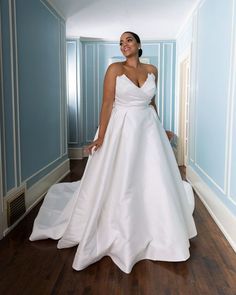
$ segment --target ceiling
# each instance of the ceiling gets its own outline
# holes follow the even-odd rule
[[[141,39],[152,40],[175,39],[178,33],[200,0],[116,0],[118,1],[110,0],[47,0],[66,18],[66,31],[67,37],[79,37],[100,38],[110,40],[119,40],[121,33],[127,30],[136,32]]]

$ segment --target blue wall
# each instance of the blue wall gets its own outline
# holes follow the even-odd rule
[[[220,2],[215,6],[215,1],[206,1],[199,10],[198,19],[198,90],[196,102],[196,123],[195,127],[196,145],[196,150],[195,155],[190,155],[201,169],[201,171],[205,171],[216,184],[223,190],[225,190],[225,174],[224,167],[226,152],[227,118],[229,76],[230,72],[231,26],[232,1]],[[224,14],[224,22],[219,20]],[[212,32],[213,27],[215,33]],[[212,9],[214,4],[214,10]]]
[[[1,123],[3,135],[1,140],[3,153],[4,165],[3,174],[4,196],[24,183],[28,188],[64,161],[67,157],[66,112],[65,73],[65,22],[46,1],[34,0],[22,0],[12,1],[2,0],[1,5],[1,11],[3,78],[3,95],[1,103]]]
[[[190,103],[190,110],[189,165],[214,192],[217,196],[227,207],[232,213],[236,215],[236,187],[235,183],[236,175],[236,151],[235,147],[236,141],[236,123],[235,119],[236,111],[235,105],[236,99],[233,89],[235,89],[235,40],[235,27],[236,25],[234,7],[234,0],[222,1],[207,0],[201,2],[190,20],[181,36],[177,41],[177,55],[181,54],[188,44],[192,44],[192,81]]]
[[[2,132],[4,135],[2,142],[6,142],[2,149],[5,155],[2,158],[4,162],[3,167],[5,171],[5,181],[3,181],[3,186],[5,183],[4,191],[9,190],[17,185],[17,181],[15,173],[14,143],[13,128],[13,118],[12,81],[11,61],[10,38],[10,33],[9,12],[8,14],[9,6],[8,8],[9,1],[3,0],[1,3],[1,17],[2,25],[1,23],[2,31],[2,55],[3,53],[2,61],[3,65],[2,66],[4,70],[2,80],[3,93],[4,97],[4,102],[1,103],[2,107],[1,111],[2,111],[2,125],[7,132]]]
[[[236,147],[235,149],[236,145],[236,92],[235,90],[234,93],[232,108],[232,133],[231,150],[232,155],[231,156],[230,178],[230,186],[229,190],[230,190],[229,194],[234,203],[234,207],[236,207]],[[234,84],[234,89],[236,90],[236,79],[235,77]]]
[[[73,148],[82,146],[93,140],[97,128],[99,123],[99,118],[103,92],[103,81],[105,73],[110,61],[119,60],[124,59],[119,48],[119,42],[78,40],[67,40],[67,58],[68,72],[71,77],[68,81],[69,121],[69,146]],[[175,92],[175,41],[144,41],[142,44],[143,53],[142,58],[148,58],[150,63],[154,64],[159,70],[158,93],[156,97],[156,102],[161,120],[166,130],[174,130],[174,118],[175,106],[174,102]],[[76,73],[76,78],[73,79],[73,73]],[[82,62],[79,64],[80,59]]]

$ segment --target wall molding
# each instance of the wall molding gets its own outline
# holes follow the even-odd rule
[[[63,23],[61,19],[65,21],[64,17],[61,14],[50,1],[46,0],[40,0],[41,4],[48,10],[53,17],[57,20],[58,24],[58,35],[59,45],[58,43],[59,53],[58,57],[59,65],[59,69],[60,89],[60,157],[66,156],[67,152],[66,149],[64,152],[64,146],[63,148],[64,142],[64,128],[65,122],[64,107],[62,94],[65,93],[63,86],[63,84],[65,88],[65,83],[63,82],[63,78],[65,74],[63,73],[63,69],[65,72],[64,60],[65,56],[63,58],[62,51],[62,47],[61,40],[62,42],[61,33],[61,26]],[[63,48],[66,45],[64,44]],[[64,53],[65,54],[65,50]]]
[[[33,185],[27,190],[26,197],[26,208],[32,208],[33,204],[38,201],[39,197],[42,197],[53,184],[58,182],[63,179],[66,175],[70,173],[70,170],[69,159],[67,159],[50,172],[39,180],[38,182]]]
[[[25,214],[14,224],[10,227],[7,227],[7,200],[9,199],[10,195],[9,196],[4,198],[4,230],[3,234],[4,236],[8,234],[34,207],[38,204],[52,185],[59,182],[60,181],[70,172],[69,159],[66,159],[62,164],[58,166],[49,173],[42,178],[40,180],[27,190],[26,185],[27,184],[23,184],[24,187],[25,185],[26,191],[25,189],[26,210]]]
[[[226,194],[226,193],[225,189],[221,188],[222,187],[218,185],[216,181],[214,181],[214,179],[203,169],[196,163],[198,162],[194,162],[194,164],[197,168],[197,169],[201,171],[201,173],[205,175],[208,180],[218,189],[221,193]]]
[[[12,111],[12,116],[10,119],[13,125],[12,130],[13,130],[14,172],[14,186],[8,189],[6,164],[6,144],[5,133],[7,132],[5,128],[4,107],[4,90],[1,86],[0,111],[1,115],[0,122],[0,134],[1,138],[0,145],[0,160],[4,160],[0,162],[0,239],[2,234],[9,232],[15,225],[11,228],[7,228],[6,217],[6,203],[9,198],[16,193],[19,189],[28,185],[27,181],[43,172],[45,175],[43,176],[26,191],[26,201],[27,211],[23,217],[16,223],[18,223],[38,201],[51,185],[58,181],[70,172],[69,159],[64,160],[67,154],[66,102],[65,100],[66,96],[65,90],[66,86],[63,79],[65,78],[65,65],[63,61],[66,52],[64,43],[65,37],[65,25],[62,18],[57,16],[57,12],[53,10],[53,7],[40,0],[41,5],[50,12],[52,16],[56,18],[58,25],[58,44],[60,48],[58,57],[59,61],[60,79],[60,156],[37,171],[25,180],[22,179],[21,163],[20,126],[19,82],[18,61],[18,46],[17,38],[18,26],[16,15],[16,0],[7,0],[4,12],[8,15],[6,27],[9,27],[9,73],[11,81],[10,88],[11,94],[10,98]],[[3,67],[2,46],[0,49],[0,81],[2,87],[3,85]],[[2,45],[2,29],[0,25],[0,41]],[[53,169],[50,172],[45,168]]]
[[[1,169],[2,185],[2,189],[3,193],[6,189],[7,191],[6,171],[6,150],[5,127],[5,117],[4,110],[5,106],[4,105],[4,101],[3,78],[3,65],[2,60],[3,62],[2,51],[2,31],[1,27],[0,28],[0,54],[0,72],[1,70],[0,76],[1,82],[0,80],[1,86],[0,90],[1,88],[0,105],[0,111],[1,115],[0,120],[0,125],[1,131],[0,129],[1,141]],[[0,17],[0,25],[1,25],[1,18],[1,14]]]
[[[186,166],[186,177],[193,187],[199,197],[210,214],[213,219],[216,223],[235,252],[236,252],[236,230],[235,232],[236,224],[236,216],[234,216],[226,206],[222,203],[218,197],[190,166]]]
[[[87,134],[88,129],[87,126],[88,126],[87,122],[88,118],[88,105],[86,102],[85,109],[84,125],[85,131],[85,136],[84,140],[86,143],[89,142],[93,141],[93,138],[88,138],[88,132]],[[94,62],[96,59],[96,53],[95,49],[96,49],[93,43],[89,44],[85,43],[84,46],[84,62],[87,62],[88,58],[87,52],[87,48],[91,47],[93,55],[92,53],[92,56]],[[85,83],[83,88],[85,88],[84,95],[85,96],[83,98],[85,102],[89,101],[88,97],[87,88],[88,90],[87,83],[87,67],[84,67],[85,73]],[[95,85],[96,77],[96,71],[93,71],[93,88],[92,86],[93,91],[94,92],[96,88],[96,83]],[[94,110],[94,111],[92,120],[95,121],[95,112],[96,110],[94,106]],[[94,101],[93,102],[95,106],[96,100],[95,102],[96,97],[95,96],[93,92],[93,97]],[[90,82],[91,84],[91,81]],[[90,119],[91,121],[91,118]]]
[[[88,152],[87,154],[84,150],[84,147],[80,147],[78,148],[69,148],[68,153],[69,159],[83,159],[84,157],[88,157]]]
[[[173,118],[172,119],[173,113],[173,109],[172,111],[173,105],[173,85],[171,82],[170,95],[171,99],[170,100],[170,111],[169,109],[170,115],[170,120],[169,125],[170,123],[169,130],[172,130],[172,126]],[[173,55],[174,47],[172,42],[171,44],[167,44],[165,45],[170,45],[171,49],[171,62],[170,60],[171,66],[171,71],[170,73],[171,77],[171,81],[174,82],[173,79]]]
[[[2,159],[3,153],[3,144],[4,144],[2,139],[3,137],[3,131],[4,131],[3,127],[4,117],[2,117],[3,113],[3,74],[2,55],[2,30],[1,25],[2,21],[1,16],[2,11],[1,8],[1,3],[0,6],[0,87],[1,91],[0,102],[0,112],[2,120],[1,118],[0,122],[0,239],[2,239],[3,235],[3,167],[2,163],[3,157]]]
[[[162,48],[163,49],[158,51],[159,56],[159,62],[158,60],[159,68],[159,79],[161,76],[161,88],[162,92],[160,97],[159,86],[158,89],[158,105],[161,101],[161,121],[163,126],[165,125],[165,115],[164,117],[165,111],[165,96],[166,90],[164,86],[165,86],[165,79],[164,79],[166,71],[165,66],[165,49],[169,47],[170,47],[171,52],[170,65],[170,75],[171,79],[170,88],[170,104],[168,109],[170,114],[169,121],[170,122],[166,122],[169,126],[165,126],[168,130],[172,130],[173,120],[172,116],[173,114],[172,108],[173,104],[173,76],[174,72],[173,70],[174,66],[173,61],[174,56],[173,55],[175,43],[166,41],[158,44],[160,47],[162,44]],[[161,70],[160,67],[160,58],[162,58],[161,65]],[[161,57],[160,53],[162,51],[162,55]],[[157,109],[160,110],[160,108]]]
[[[78,75],[78,69],[77,62],[78,64],[77,51],[77,44],[76,40],[67,40],[66,43],[68,47],[68,44],[73,44],[75,47],[75,65],[76,71],[75,69],[76,74],[76,78],[75,80],[76,86],[75,101],[76,99],[75,105],[76,109],[75,126],[75,140],[73,141],[70,140],[70,137],[68,144],[79,144],[78,131],[78,111],[79,113],[78,104],[78,89],[77,85]],[[67,79],[67,86],[68,84],[67,90],[67,94],[68,100],[69,102],[69,86],[70,84],[69,79],[70,75],[68,72]],[[68,54],[66,58],[67,62],[67,70],[69,69],[68,66]],[[67,51],[68,53],[68,50]]]
[[[232,134],[231,128],[232,124],[232,118],[233,114],[232,114],[233,96],[232,97],[233,92],[232,87],[233,89],[233,78],[234,70],[232,66],[234,58],[234,47],[235,47],[233,43],[235,39],[234,35],[235,35],[234,21],[235,17],[235,0],[233,0],[232,18],[231,35],[231,41],[230,64],[230,69],[228,75],[229,75],[228,80],[228,86],[227,93],[228,91],[227,100],[226,121],[225,128],[225,132],[226,136],[225,140],[224,163],[224,172],[223,187],[216,183],[216,182],[197,162],[197,158],[195,154],[195,165],[212,183],[216,188],[220,190],[223,194],[228,195],[228,189],[229,191],[228,182],[228,176],[230,173],[229,169],[230,165],[229,160],[231,156],[230,154],[231,152],[231,143],[230,145]],[[199,6],[199,10],[205,2],[203,0]],[[197,133],[195,129],[195,138]],[[196,144],[196,137],[195,139],[195,146]],[[196,145],[195,147],[195,153],[196,151]],[[197,118],[196,121],[197,123]]]
[[[100,38],[84,37],[72,36],[68,36],[68,39],[73,40],[78,40],[86,42],[100,42],[104,43],[104,42],[108,44],[110,43],[115,44],[113,43],[118,44],[119,40],[119,39]],[[145,42],[145,45],[149,43],[155,44],[159,43],[174,42],[177,40],[172,38],[168,39],[168,38],[166,39],[146,39],[142,39],[142,43],[144,44]]]
[[[77,55],[79,56],[77,65],[78,71],[77,84],[79,88],[78,90],[79,100],[79,105],[78,103],[79,108],[79,112],[80,116],[79,121],[79,142],[82,142],[84,137],[84,131],[83,126],[84,118],[84,114],[83,110],[84,108],[83,93],[84,89],[83,88],[83,74],[82,76],[83,62],[82,44],[79,39],[78,41],[77,39]]]
[[[197,81],[198,73],[198,54],[197,56],[198,48],[198,10],[196,10],[193,16],[192,31],[191,53],[191,59],[190,86],[189,107],[189,148],[188,146],[189,152],[189,158],[192,163],[195,163],[196,155],[196,135],[195,137],[196,131],[196,99],[198,88],[198,79]],[[190,146],[190,144],[191,140],[192,142]]]
[[[158,58],[159,56],[158,61],[158,74],[157,89],[157,103],[158,115],[160,111],[160,105],[159,107],[160,101],[160,86],[159,88],[160,81],[159,83],[160,79],[160,71],[161,63],[160,59],[161,53],[161,45],[159,42],[158,47]]]
[[[52,9],[59,15],[62,20],[66,21],[66,19],[64,15],[55,5],[52,1],[48,0],[40,0],[40,1],[47,9],[51,11],[51,13],[55,14],[52,10]]]
[[[40,0],[40,2],[51,14],[58,22],[59,51],[59,55],[58,57],[59,61],[59,65],[60,89],[60,144],[60,156],[49,163],[37,171],[32,175],[25,179],[22,179],[21,158],[20,130],[20,125],[19,116],[20,118],[19,109],[19,90],[18,67],[18,57],[17,34],[16,6],[15,0],[9,0],[9,15],[10,27],[11,37],[10,35],[11,45],[12,57],[11,59],[12,63],[11,67],[13,83],[12,93],[13,99],[13,121],[14,133],[16,138],[14,141],[14,151],[16,151],[18,146],[18,152],[16,157],[18,165],[15,166],[15,171],[18,171],[18,181],[16,184],[20,186],[24,183],[44,170],[67,154],[67,150],[62,149],[62,144],[64,144],[64,139],[65,138],[62,124],[65,124],[65,119],[63,114],[64,106],[63,102],[65,103],[62,96],[63,91],[63,87],[62,76],[62,69],[64,69],[63,64],[61,49],[61,34],[60,19],[52,9],[55,7],[46,4],[48,4],[46,0],[44,1]],[[12,5],[10,4],[12,1]]]
[[[234,43],[235,39],[235,0],[233,0],[233,7],[231,33],[231,52],[230,61],[229,80],[228,84],[227,109],[227,116],[225,130],[226,134],[225,143],[225,149],[224,156],[225,154],[224,168],[224,172],[223,187],[220,186],[197,162],[196,148],[197,142],[196,138],[197,134],[196,125],[197,127],[197,108],[196,99],[198,88],[198,82],[197,78],[199,74],[199,70],[198,65],[199,61],[198,50],[198,15],[200,8],[205,4],[205,0],[199,2],[198,8],[196,9],[194,17],[193,36],[194,43],[196,44],[196,48],[194,48],[194,52],[195,56],[193,57],[195,60],[194,64],[195,68],[194,78],[193,78],[196,84],[195,91],[193,94],[191,90],[191,102],[194,97],[194,117],[191,122],[190,126],[192,126],[191,131],[191,135],[195,134],[192,139],[194,141],[193,145],[194,151],[189,147],[190,152],[189,159],[208,179],[220,192],[226,195],[231,201],[235,203],[235,202],[230,195],[229,191],[230,189],[230,178],[231,170],[230,172],[231,165],[232,143],[231,143],[233,123],[233,101],[234,87],[233,85],[235,78],[235,47]],[[194,155],[194,159],[192,156],[192,151]],[[192,87],[192,79],[191,81],[191,89]],[[192,132],[192,128],[194,128],[194,132]]]
[[[61,156],[57,158],[46,165],[37,171],[33,174],[31,175],[22,182],[22,183],[27,182],[32,179],[32,178],[37,176],[39,173],[44,172],[42,171],[48,168],[52,165],[54,164],[61,159],[63,158]]]
[[[9,11],[8,9],[9,19],[9,31],[10,37],[9,35],[10,53],[10,61],[11,81],[12,115],[13,137],[13,146],[14,156],[13,154],[14,162],[14,180],[15,184],[13,189],[18,187],[20,177],[19,160],[20,144],[17,131],[18,131],[17,125],[16,122],[18,120],[19,114],[17,114],[17,110],[19,109],[19,106],[17,106],[18,101],[16,97],[17,91],[16,93],[15,73],[16,75],[15,71],[14,56],[16,59],[15,52],[15,15],[14,11],[15,7],[15,0],[11,1],[12,0],[8,0],[8,5]]]
[[[225,168],[225,175],[227,183],[226,186],[227,197],[231,200],[230,201],[236,205],[236,196],[231,195],[231,186],[232,178],[231,174],[232,168],[232,162],[233,130],[233,125],[235,121],[234,113],[235,103],[236,95],[235,97],[236,89],[235,83],[236,79],[236,43],[235,45],[236,39],[236,27],[235,29],[236,21],[236,0],[233,0],[232,26],[231,37],[231,45],[230,68],[229,87],[228,96],[229,94],[228,101],[227,115],[226,134],[226,148],[227,148]]]
[[[63,106],[62,101],[63,103],[62,93],[63,89],[62,88],[62,60],[61,35],[61,25],[60,20],[57,16],[58,28],[58,37],[59,41],[58,48],[59,46],[58,54],[59,52],[58,57],[59,71],[60,91],[59,89],[60,101],[59,107],[60,111],[59,117],[60,116],[60,153],[60,157],[62,157],[63,151],[64,138],[63,133],[64,116],[62,112],[63,108]]]
[[[13,62],[14,74],[13,72],[14,78],[14,82],[13,80],[15,90],[14,95],[15,107],[14,105],[15,124],[16,140],[17,138],[16,144],[17,144],[16,148],[17,154],[17,165],[18,163],[17,170],[17,176],[18,174],[17,181],[17,185],[18,187],[21,183],[21,148],[20,127],[20,121],[19,116],[20,118],[19,103],[19,89],[18,68],[18,53],[17,36],[17,32],[16,13],[16,0],[12,0],[12,26],[13,46],[14,58]]]
[[[205,2],[205,0],[198,0],[195,4],[192,9],[189,13],[180,29],[179,30],[176,36],[176,39],[180,38],[183,33],[185,27],[191,19],[193,15],[202,4],[202,2]]]
[[[63,137],[61,141],[62,145],[62,150],[61,155],[62,157],[68,154],[67,130],[67,125],[68,127],[67,120],[67,95],[66,91],[67,87],[66,76],[66,30],[65,23],[64,21],[60,21],[60,44],[62,49],[61,52],[61,67],[62,65],[61,72],[61,86],[62,98],[65,98],[61,100],[62,106],[61,104],[62,109],[63,123],[61,126],[62,131],[62,135]]]
[[[165,92],[164,84],[165,66],[165,48],[170,47],[171,52],[170,67],[170,74],[171,80],[172,82],[173,80],[173,55],[174,45],[175,44],[166,42],[164,43],[163,44],[163,65],[162,69],[163,73],[162,82],[162,91],[163,89],[162,96],[162,110],[164,115],[164,105],[165,99],[164,100]],[[170,87],[170,94],[171,100],[170,98],[169,112],[170,116],[169,117],[169,128],[167,125],[168,130],[172,130],[172,117],[173,113],[172,108],[173,90],[173,83],[171,82]],[[163,117],[163,123],[164,121],[164,116]]]
[[[162,47],[162,60],[161,73],[162,71],[161,79],[161,83],[162,81],[161,86],[162,91],[161,95],[162,93],[160,100],[161,98],[161,115],[160,113],[161,121],[162,125],[164,126],[164,96],[165,92],[164,87],[164,78],[163,78],[165,75],[165,69],[164,65],[165,55],[164,49]]]
[[[96,90],[95,93],[93,93],[94,102],[93,100],[94,106],[95,106],[93,110],[94,111],[93,113],[94,123],[95,126],[96,119],[96,100],[99,98],[95,96],[96,92]],[[97,90],[96,84],[98,84],[96,73],[96,71],[93,71],[93,92],[96,89]],[[96,61],[96,47],[98,46],[93,46],[93,61]],[[92,138],[91,138],[87,141],[92,142],[94,138],[94,135],[92,135]],[[96,128],[94,125],[95,131],[96,129]],[[86,120],[88,118],[87,116]]]
[[[199,65],[199,38],[198,25],[199,9],[202,5],[204,1],[199,4],[199,5],[196,11],[193,24],[193,37],[194,43],[193,41],[194,55],[194,66],[195,68],[193,80],[191,80],[191,85],[195,84],[194,92],[193,97],[193,103],[192,110],[193,108],[192,116],[192,120],[194,120],[190,123],[194,122],[193,127],[194,132],[191,131],[193,143],[193,156],[194,154],[193,161],[194,165],[196,162],[196,144],[197,124],[197,100],[196,98],[198,93],[198,89]],[[194,47],[195,44],[195,49]],[[191,156],[191,151],[190,154]]]
[[[97,68],[96,73],[97,77],[95,78],[97,81],[97,86],[96,93],[97,91],[96,103],[97,123],[98,126],[99,124],[99,115],[100,111],[99,108],[99,104],[100,98],[102,103],[103,97],[100,97],[100,85],[99,80],[100,82],[100,71],[99,63],[100,49],[101,45],[103,46],[104,44],[100,44],[98,43],[96,47],[96,54]],[[103,91],[101,91],[102,94],[101,95],[103,95]],[[110,46],[113,44],[109,44]],[[97,129],[96,127],[95,129]],[[101,88],[102,90],[102,87]]]

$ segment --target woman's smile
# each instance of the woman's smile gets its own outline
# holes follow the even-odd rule
[[[131,49],[129,48],[131,47],[124,47],[124,49],[123,49],[125,52]]]

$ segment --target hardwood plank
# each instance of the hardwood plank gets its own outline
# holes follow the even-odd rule
[[[13,295],[18,294],[42,295],[49,294],[75,294],[92,295],[96,294],[109,295],[203,295],[236,295],[236,256],[233,250],[199,199],[195,194],[196,206],[194,217],[199,235],[191,240],[191,258],[184,262],[166,262],[146,260],[139,261],[133,268],[131,274],[125,274],[114,264],[111,258],[107,256],[83,270],[78,272],[72,269],[72,263],[75,255],[76,247],[68,249],[58,250],[56,246],[58,241],[49,240],[30,242],[28,239],[31,232],[33,223],[41,204],[38,204],[12,232],[0,242],[0,293]],[[71,173],[62,181],[76,181],[81,178],[88,159],[78,161],[71,161]],[[185,167],[179,167],[184,180],[185,178]]]

